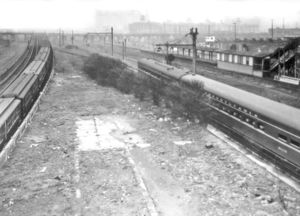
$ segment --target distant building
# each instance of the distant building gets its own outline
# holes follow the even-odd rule
[[[190,28],[195,27],[198,29],[199,34],[204,35],[212,34],[218,36],[233,35],[234,31],[234,27],[232,23],[228,24],[229,23],[171,23],[147,22],[134,22],[129,25],[129,33],[138,34],[147,34],[151,33],[164,34],[185,34],[189,32]],[[237,34],[258,33],[259,31],[259,24],[238,24],[237,27]]]
[[[300,28],[274,28],[273,31],[273,35],[275,38],[282,37],[300,37]],[[270,29],[268,30],[270,35],[272,34],[272,29]]]
[[[216,37],[214,36],[206,36],[205,38],[205,42],[216,42]]]
[[[129,29],[128,28],[129,23],[138,22],[142,20],[145,20],[145,16],[140,13],[141,12],[135,11],[98,11],[96,12],[95,23],[95,27],[97,30],[104,31],[109,31],[112,26],[116,32],[128,33]]]

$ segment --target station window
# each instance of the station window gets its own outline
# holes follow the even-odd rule
[[[222,52],[221,57],[222,59],[220,60],[224,61],[225,59],[225,54],[223,53]]]
[[[300,143],[292,139],[291,140],[291,144],[297,146],[299,149],[300,147]]]
[[[225,54],[225,61],[228,62],[229,62],[229,54]]]
[[[253,57],[249,57],[249,65],[252,66],[253,66]]]
[[[238,63],[238,55],[234,55],[234,63]]]
[[[281,134],[278,134],[278,139],[283,140],[281,141],[287,142],[287,137]]]
[[[246,57],[246,65],[250,65],[249,57]]]
[[[242,64],[246,65],[247,59],[246,55],[245,57],[244,55],[242,58]]]
[[[232,59],[232,54],[229,54],[229,62],[233,62]]]
[[[242,56],[238,56],[238,62],[236,63],[241,64],[242,64]]]

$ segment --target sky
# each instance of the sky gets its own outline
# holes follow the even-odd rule
[[[300,26],[300,0],[183,0],[179,1],[175,0],[0,0],[0,28],[19,29],[43,29],[45,30],[63,28],[79,30],[90,29],[94,27],[95,15],[96,10],[112,11],[125,10],[134,10],[139,11],[146,15],[151,21],[166,22],[164,21],[183,22],[189,20],[196,23],[209,21],[216,22],[232,19],[238,19],[242,21],[247,18],[259,18],[268,23],[273,19],[275,26],[282,26],[283,21],[286,26],[295,27],[298,21]]]

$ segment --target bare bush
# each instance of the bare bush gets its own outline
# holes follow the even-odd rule
[[[121,72],[119,77],[117,81],[117,87],[120,91],[124,93],[129,94],[131,93],[133,89],[134,79],[135,78],[133,72],[126,70]]]
[[[101,56],[97,54],[91,54],[85,62],[83,66],[83,71],[87,73],[91,78],[96,80],[99,84],[104,85],[111,85],[115,86],[116,80],[113,79],[118,79],[118,74],[120,73],[116,72],[118,68],[121,72],[125,67],[120,60],[113,59],[108,57]]]
[[[101,56],[97,54],[92,54],[84,63],[83,69],[91,78],[96,80],[99,84],[107,86],[112,86],[124,93],[128,94],[133,93],[135,97],[139,98],[142,101],[149,99],[153,102],[154,105],[160,106],[163,101],[172,111],[173,117],[184,116],[189,119],[196,119],[205,120],[208,115],[208,108],[205,104],[204,97],[204,88],[203,83],[191,83],[187,85],[184,85],[178,82],[168,83],[159,79],[153,78],[141,73],[135,73],[126,69],[126,66],[123,65],[121,61]]]

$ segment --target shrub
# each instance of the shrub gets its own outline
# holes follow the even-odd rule
[[[204,92],[202,83],[191,83],[188,85],[183,85],[177,82],[171,83],[150,77],[144,74],[129,71],[121,61],[106,57],[101,56],[97,54],[92,54],[84,63],[83,69],[91,78],[96,80],[99,84],[107,86],[112,86],[124,93],[128,94],[133,93],[135,97],[139,98],[142,101],[148,99],[152,100],[153,104],[159,106],[164,101],[167,107],[171,109],[173,117],[184,116],[190,119],[196,118],[201,120],[205,119],[208,114],[205,110],[208,110],[203,97]]]
[[[129,94],[131,93],[133,89],[134,79],[135,78],[133,72],[126,70],[121,72],[119,77],[117,81],[117,87],[120,91],[124,93]]]
[[[125,67],[120,60],[113,59],[108,57],[101,56],[97,54],[93,54],[88,57],[88,58],[84,63],[83,67],[83,71],[87,73],[91,78],[96,80],[99,84],[104,85],[109,85],[116,86],[116,81],[119,77],[120,71],[123,71]]]

